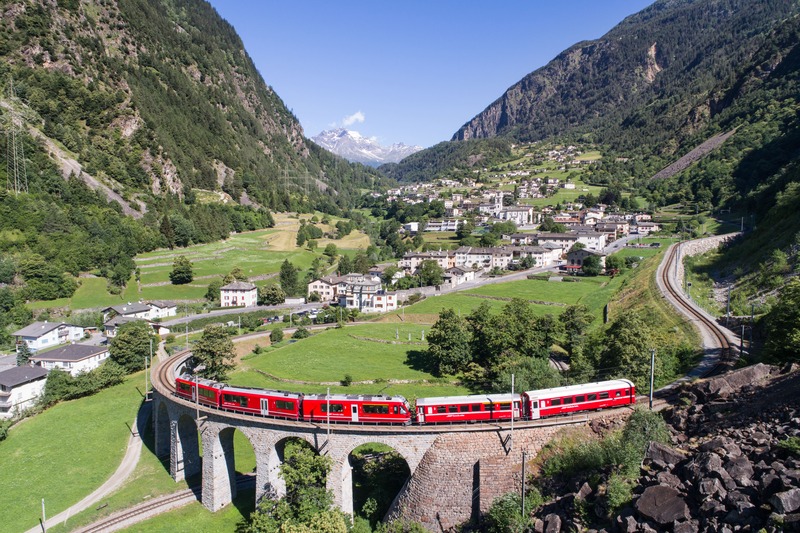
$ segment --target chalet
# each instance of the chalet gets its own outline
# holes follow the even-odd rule
[[[26,366],[19,366],[0,372],[0,418],[9,418],[32,406],[44,390],[48,370],[40,367]]]
[[[109,357],[109,348],[106,346],[100,346],[80,344],[70,344],[31,357],[30,360],[34,365],[50,370],[57,368],[75,375],[81,372],[87,372],[96,368]]]
[[[256,285],[248,282],[236,281],[220,287],[220,303],[221,307],[249,307],[256,306],[258,297]]]
[[[13,333],[16,338],[16,347],[18,352],[23,343],[26,344],[31,352],[35,352],[40,349],[76,341],[80,340],[86,331],[83,327],[69,324],[62,322],[35,322]]]

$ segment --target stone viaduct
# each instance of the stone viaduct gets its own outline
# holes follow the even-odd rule
[[[176,482],[197,474],[202,474],[202,504],[213,512],[229,504],[236,495],[234,460],[234,433],[237,429],[250,441],[256,457],[256,501],[266,494],[281,496],[286,491],[279,473],[285,444],[289,438],[304,439],[319,453],[330,455],[334,466],[328,480],[328,487],[333,492],[335,504],[348,514],[353,512],[352,472],[349,453],[364,443],[382,443],[396,450],[407,462],[411,475],[395,500],[389,514],[394,518],[407,518],[420,521],[430,530],[441,531],[467,521],[489,507],[495,497],[520,487],[520,475],[523,450],[531,458],[566,424],[585,424],[586,416],[554,421],[516,422],[512,432],[511,424],[488,424],[432,426],[380,426],[340,424],[320,424],[259,417],[205,408],[171,394],[173,385],[167,382],[187,354],[169,359],[153,370],[153,420],[155,432],[155,453],[161,457],[169,456],[170,472]]]

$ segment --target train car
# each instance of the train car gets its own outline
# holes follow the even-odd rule
[[[631,404],[635,403],[635,387],[631,381],[624,379],[619,379],[600,382],[553,388],[526,392],[522,393],[523,411],[523,417],[531,420],[549,416],[568,414],[581,411],[594,410]]]
[[[513,417],[519,419],[521,398],[519,394],[487,394],[485,395],[473,395],[446,397],[419,398],[416,403],[416,410],[417,420],[420,424],[427,423],[443,423],[487,421],[494,420],[509,420]]]
[[[296,420],[300,418],[303,394],[298,393],[268,390],[246,387],[239,387],[225,386],[221,391],[220,407],[228,410]]]
[[[302,409],[302,416],[304,421],[325,422],[351,422],[393,424],[409,424],[411,420],[411,412],[408,402],[401,396],[339,395],[308,394],[303,396]]]
[[[184,374],[176,378],[176,393],[180,396],[187,399],[207,406],[218,407],[220,403],[221,390],[226,386],[225,384],[203,378],[199,378],[188,374]],[[199,401],[196,394],[199,389]]]

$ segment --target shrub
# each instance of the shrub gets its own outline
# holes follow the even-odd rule
[[[612,474],[607,482],[606,493],[606,499],[608,507],[608,512],[610,517],[615,516],[621,508],[627,504],[632,498],[632,486],[631,482],[618,474]]]
[[[306,338],[310,336],[310,333],[305,327],[301,326],[297,328],[297,330],[292,334],[292,339],[302,339]]]
[[[0,442],[6,439],[9,431],[12,425],[12,421],[10,419],[0,420]]]
[[[344,378],[341,380],[340,384],[343,386],[347,387],[351,385],[353,380],[352,376],[349,374],[345,374]]]
[[[281,342],[284,338],[284,334],[282,329],[278,328],[271,330],[270,337],[270,339],[271,343],[275,344]]]
[[[796,455],[800,455],[800,437],[793,436],[786,439],[778,443],[778,447]]]

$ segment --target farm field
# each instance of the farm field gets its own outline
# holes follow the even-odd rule
[[[509,302],[502,299],[488,298],[479,293],[472,293],[470,291],[446,294],[441,296],[430,297],[405,309],[406,315],[424,315],[430,317],[428,321],[432,324],[438,319],[438,315],[442,309],[452,308],[463,315],[469,314],[483,303],[488,303],[493,312],[497,312]],[[554,306],[537,304],[531,304],[534,311],[539,315],[559,313],[562,308]]]
[[[3,531],[24,531],[35,526],[41,514],[41,498],[45,500],[48,515],[53,516],[81,499],[105,482],[118,466],[125,452],[130,434],[129,425],[133,423],[142,400],[141,392],[144,386],[144,375],[140,372],[126,378],[124,383],[100,392],[94,396],[61,403],[25,421],[12,429],[8,437],[0,446],[0,482],[4,488],[0,497],[0,508],[4,510]]]

